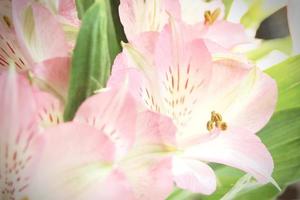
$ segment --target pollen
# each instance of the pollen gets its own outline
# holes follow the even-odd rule
[[[226,122],[222,121],[222,117],[221,114],[218,113],[214,111],[211,112],[211,117],[210,121],[207,122],[207,130],[210,131],[214,129],[215,127],[218,128],[223,131],[227,130],[228,127]]]
[[[212,12],[208,10],[209,11],[205,11],[204,16],[205,21],[204,22],[205,25],[211,25],[216,21],[219,16],[221,12],[221,10],[222,9],[218,8],[216,9]]]

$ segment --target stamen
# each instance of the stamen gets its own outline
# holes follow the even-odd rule
[[[209,11],[205,11],[204,16],[205,19],[204,24],[207,25],[211,25],[216,21],[219,16],[221,12],[221,10],[222,9],[218,8],[216,9],[212,12],[208,10]]]
[[[214,127],[214,122],[212,121],[208,121],[207,123],[207,127],[208,131],[211,131]]]
[[[207,130],[209,131],[213,130],[214,127],[218,128],[223,131],[227,130],[227,126],[228,127],[226,122],[222,121],[222,117],[221,114],[218,113],[214,111],[212,111],[211,114],[211,120],[207,122]]]

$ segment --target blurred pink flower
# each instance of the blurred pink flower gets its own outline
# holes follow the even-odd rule
[[[124,87],[120,89],[109,89],[87,99],[80,107],[73,121],[49,129],[44,133],[45,139],[45,147],[34,177],[30,189],[29,199],[41,199],[45,200],[62,199],[147,199],[165,199],[173,189],[173,183],[171,173],[171,159],[167,156],[162,156],[159,152],[164,153],[164,141],[169,142],[175,141],[175,128],[170,119],[149,111],[143,111],[129,94]],[[144,138],[150,146],[143,146]]]
[[[202,30],[202,36],[206,32],[213,32],[207,35],[211,38],[215,37],[218,40],[226,38],[233,33],[239,33],[233,41],[237,42],[242,35],[245,40],[246,36],[242,26],[237,24],[228,22],[223,20],[224,16],[224,6],[222,0],[216,0],[208,2],[203,0],[196,0],[198,1],[190,0],[151,0],[147,1],[137,0],[121,0],[119,9],[121,22],[122,22],[127,38],[131,41],[141,33],[146,32],[161,31],[166,24],[168,24],[170,17],[181,21],[186,24],[199,26],[203,29],[204,24],[211,26],[206,26],[206,30]],[[224,30],[220,32],[217,32],[220,28]],[[233,40],[225,40],[229,42]],[[225,36],[220,33],[225,33]],[[217,33],[217,36],[213,35]]]
[[[0,41],[1,45],[0,54],[0,59],[1,71],[8,69],[9,62],[13,62],[19,72],[26,72],[30,71],[33,75],[33,79],[37,82],[38,85],[47,90],[53,92],[62,99],[64,99],[66,94],[68,81],[70,62],[69,46],[66,39],[65,34],[59,21],[55,15],[41,3],[28,1],[29,0],[17,0],[15,1],[1,1],[4,16],[2,18],[7,20],[2,20],[0,24]]]
[[[206,39],[200,39],[191,34],[198,32],[174,21],[170,25],[166,26],[161,33],[143,33],[129,44],[124,44],[123,53],[119,54],[114,64],[112,75],[109,81],[110,86],[115,87],[123,84],[125,77],[128,77],[130,91],[135,98],[151,110],[164,114],[172,118],[177,127],[176,142],[168,148],[167,153],[171,148],[173,156],[173,164],[172,168],[174,179],[178,187],[206,194],[212,193],[216,186],[216,179],[212,169],[206,164],[211,162],[223,164],[238,168],[252,175],[261,183],[272,181],[273,162],[270,153],[255,134],[267,123],[274,111],[277,98],[277,90],[275,81],[248,63],[244,63],[232,56],[228,58],[224,57],[212,57],[207,46]],[[227,33],[224,29],[216,29],[215,34]],[[235,43],[235,39],[231,37],[230,43]]]
[[[1,73],[0,78],[0,87],[2,94],[0,101],[0,109],[1,113],[0,118],[0,199],[25,199],[28,195],[28,188],[31,183],[31,179],[35,172],[36,165],[40,159],[43,146],[43,135],[40,133],[45,129],[45,125],[50,126],[50,121],[52,125],[57,123],[62,119],[57,116],[53,115],[58,105],[58,101],[53,97],[46,93],[40,91],[35,88],[31,87],[26,79],[23,75],[19,75],[10,68],[10,71]],[[48,120],[50,116],[52,120]]]

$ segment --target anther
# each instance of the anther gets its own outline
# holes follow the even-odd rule
[[[208,131],[211,131],[214,127],[214,122],[212,121],[208,121],[207,123],[207,127]]]
[[[211,114],[211,120],[207,122],[207,130],[210,131],[215,127],[218,128],[223,131],[227,130],[227,126],[226,122],[224,122],[223,123],[221,114],[218,113],[214,111],[212,111]]]
[[[225,122],[221,122],[220,129],[223,131],[227,130],[227,124]]]
[[[205,11],[204,16],[205,21],[204,22],[205,25],[212,25],[217,19],[221,12],[221,9],[219,8],[215,9],[213,12],[209,11]]]

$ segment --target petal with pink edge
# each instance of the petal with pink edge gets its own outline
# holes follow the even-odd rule
[[[38,129],[35,116],[36,114],[36,104],[32,89],[27,80],[22,75],[18,75],[12,68],[7,72],[5,72],[0,75],[0,88],[3,93],[0,102],[0,171],[0,199],[21,199],[27,195],[27,190],[31,182],[32,175],[34,174],[36,165],[41,155],[40,153],[44,143],[38,135]]]
[[[40,62],[56,57],[68,57],[68,45],[65,39],[64,33],[59,23],[51,12],[40,4],[35,2],[31,2],[27,0],[13,0],[13,17],[17,35],[22,48],[23,48],[26,55],[31,62]]]
[[[67,97],[69,78],[71,64],[70,57],[61,57],[59,58],[55,58],[43,61],[44,62],[38,63],[36,64],[33,69],[34,76],[33,79],[36,79],[36,84],[41,88],[42,88],[47,91],[60,98],[61,101],[65,101]]]
[[[168,21],[168,13],[178,18],[180,11],[179,1],[161,0],[140,1],[130,0],[121,0],[119,9],[120,17],[122,23],[127,37],[130,41],[136,36],[143,32],[152,31],[160,31],[163,27]]]
[[[172,167],[172,171],[176,185],[180,188],[189,190],[196,193],[200,193],[208,195],[215,191],[216,187],[216,177],[212,169],[206,164],[200,161],[191,159],[176,157],[175,155],[173,158]]]
[[[220,20],[209,26],[204,26],[200,37],[210,40],[214,42],[223,47],[230,49],[239,44],[248,43],[250,42],[250,38],[248,37],[244,28],[242,25]],[[231,39],[227,39],[232,37],[233,35],[235,36]]]
[[[137,112],[137,107],[136,103],[129,93],[127,92],[125,86],[120,89],[112,88],[101,92],[89,98],[81,105],[76,114],[74,121],[87,124],[99,130],[104,133],[115,143],[117,150],[118,157],[126,153],[131,146],[133,142],[135,135],[135,131]]]
[[[249,130],[254,133],[260,130],[269,120],[273,112],[274,112],[277,100],[277,87],[275,81],[267,75],[262,72],[257,68],[248,68],[249,64],[229,59],[221,60],[215,62],[213,68],[213,76],[210,85],[210,89],[207,100],[209,103],[205,106],[208,114],[212,111],[219,112],[223,117],[224,121],[228,123],[229,126],[238,126]],[[204,120],[202,123],[206,123]]]
[[[188,147],[184,153],[185,157],[194,159],[198,159],[202,161],[209,162],[219,163],[237,168],[246,172],[250,174],[254,177],[261,183],[266,183],[271,181],[271,176],[274,166],[273,161],[271,155],[266,148],[259,138],[259,137],[245,129],[239,128],[229,127],[229,129],[225,131],[220,132],[216,131],[217,136],[211,136],[214,137],[210,140],[205,140],[201,143],[195,144],[189,148]]]
[[[61,103],[59,100],[49,93],[37,90],[36,92],[35,90],[35,97],[37,101],[38,109],[38,117],[37,115],[38,124],[41,130],[43,130],[52,126],[58,125],[58,124],[63,122],[63,108]]]
[[[114,157],[114,146],[107,136],[96,129],[87,125],[71,122],[47,129],[44,133],[45,148],[42,152],[42,158],[38,166],[30,188],[28,198],[33,200],[42,199],[46,200],[61,199],[86,199],[83,197],[91,197],[91,199],[97,199],[101,193],[101,190],[95,190],[95,187],[101,188],[105,181],[112,171],[112,165]]]

